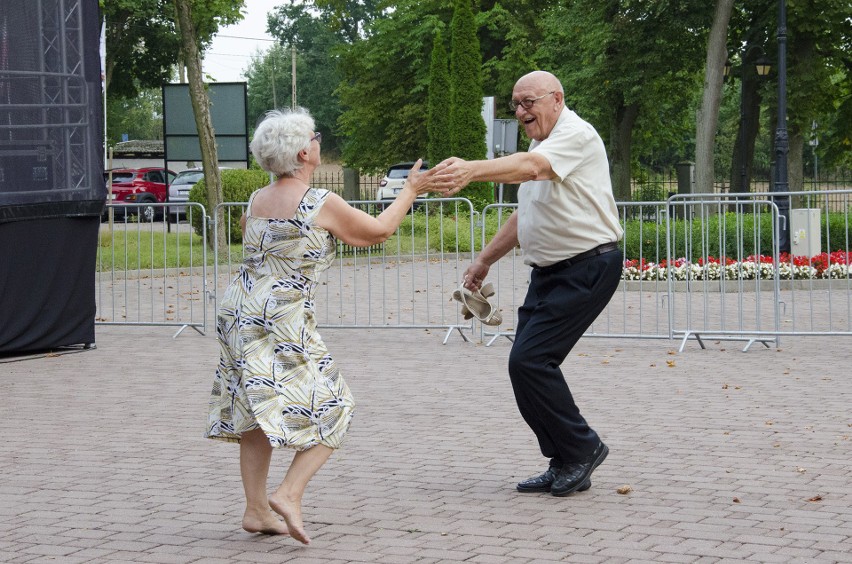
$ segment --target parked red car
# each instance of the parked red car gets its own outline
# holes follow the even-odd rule
[[[147,167],[136,169],[116,169],[103,173],[109,189],[110,172],[112,177],[111,198],[111,204],[122,204],[166,203],[168,186],[174,179],[176,175],[173,171],[160,167]],[[163,216],[163,208],[154,206],[129,209],[127,211],[132,214],[139,213],[139,221],[152,221]],[[118,215],[124,216],[126,212],[116,205],[115,210]]]

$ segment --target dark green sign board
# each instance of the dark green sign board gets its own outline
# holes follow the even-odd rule
[[[211,118],[214,131],[219,161],[243,161],[248,163],[248,133],[247,122],[246,83],[208,83],[207,87],[211,105]],[[200,145],[190,98],[188,84],[167,84],[162,87],[163,97],[164,148],[166,161],[201,161]]]

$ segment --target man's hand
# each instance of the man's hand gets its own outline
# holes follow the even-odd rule
[[[454,186],[454,181],[453,177],[445,173],[443,163],[432,169],[424,171],[419,171],[423,160],[419,158],[410,171],[405,183],[405,187],[414,191],[417,196],[423,195],[428,192],[435,192],[442,195]]]
[[[466,270],[463,276],[463,283],[464,287],[471,291],[478,290],[482,287],[483,282],[489,271],[489,266],[482,262],[477,261],[471,264]]]
[[[472,172],[472,168],[469,162],[456,157],[451,157],[441,162],[442,171],[442,175],[447,178],[451,187],[444,193],[445,197],[450,197],[456,194],[471,182]]]

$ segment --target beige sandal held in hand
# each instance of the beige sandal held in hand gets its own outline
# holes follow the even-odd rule
[[[458,289],[454,291],[452,297],[462,304],[461,312],[465,320],[475,317],[485,325],[494,326],[498,325],[502,323],[502,314],[486,299],[494,295],[493,285],[489,283],[484,285],[481,289],[472,291],[462,286]]]

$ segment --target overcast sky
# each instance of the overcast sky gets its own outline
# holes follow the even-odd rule
[[[211,46],[204,55],[203,70],[219,82],[244,82],[243,73],[251,61],[251,56],[259,51],[266,51],[273,45],[272,38],[266,32],[267,14],[286,0],[246,0],[243,12],[245,16],[243,20],[234,25],[222,28],[214,38]]]

